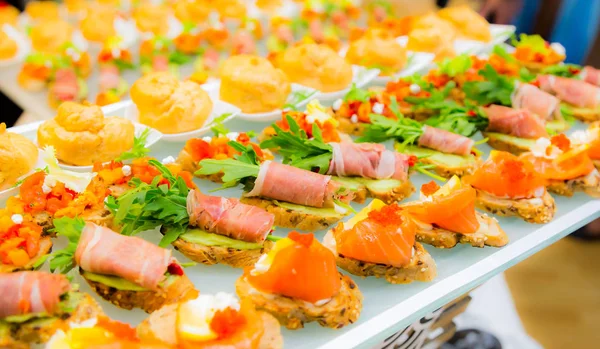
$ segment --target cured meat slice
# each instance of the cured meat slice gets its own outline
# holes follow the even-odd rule
[[[155,290],[159,288],[159,283],[164,280],[167,269],[172,260],[171,250],[161,248],[141,238],[121,235],[107,228],[88,222],[84,228],[75,253],[75,261],[83,270],[94,273],[118,276],[148,289]]]
[[[497,105],[492,105],[485,109],[489,122],[487,130],[493,132],[499,132],[517,137],[535,139],[548,136],[545,126],[545,121],[532,114],[531,112],[525,109],[513,109],[508,107]]]
[[[332,182],[330,176],[323,175],[294,167],[270,161],[265,161],[260,166],[260,170],[255,182],[254,188],[249,192],[243,195],[248,196],[260,196],[271,199],[284,201],[305,206],[318,207],[333,207],[333,198],[336,197],[339,186]]]
[[[441,152],[460,155],[469,155],[474,144],[473,140],[467,137],[444,130],[428,126],[423,127],[423,132],[418,141],[419,146],[430,148]]]
[[[556,95],[559,99],[577,107],[586,108],[594,108],[600,105],[600,87],[595,86],[584,81],[575,79],[554,76],[552,75],[541,75],[537,77],[540,84],[540,88],[545,91]]]
[[[392,178],[400,180],[406,180],[408,176],[408,156],[393,151],[387,150],[382,144],[345,142],[337,143],[329,143],[333,150],[332,160],[329,167],[328,174],[340,176],[354,176],[375,179],[383,179]]]
[[[58,305],[60,301],[60,296],[70,290],[70,285],[67,279],[64,275],[33,271],[23,271],[14,273],[0,274],[0,308],[0,319],[9,316],[36,313],[54,314],[57,310]]]
[[[74,101],[77,97],[79,93],[79,86],[75,72],[71,69],[58,69],[55,74],[55,81],[51,88],[50,94],[51,92],[57,100],[62,101]]]
[[[187,207],[190,225],[200,227],[208,232],[226,236],[235,239],[250,242],[263,242],[273,227],[274,221],[274,215],[258,207],[241,203],[236,199],[204,195],[199,190],[193,190],[189,192],[187,199]]]
[[[100,71],[99,82],[101,91],[106,91],[111,89],[115,89],[119,87],[120,79],[119,70],[116,66],[112,65],[106,65],[101,67]]]
[[[168,57],[160,55],[159,55],[152,57],[152,70],[156,72],[159,72],[168,71],[168,66],[169,64]]]
[[[597,69],[590,66],[585,66],[582,70],[580,74],[581,79],[586,82],[593,85],[598,86],[600,86],[600,69]]]
[[[519,84],[511,97],[512,107],[516,109],[525,109],[545,120],[551,120],[560,117],[560,100],[556,97],[539,89],[535,86],[530,84]]]

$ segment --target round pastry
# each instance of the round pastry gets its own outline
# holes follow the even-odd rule
[[[62,1],[64,2],[66,8],[70,15],[71,14],[78,14],[83,12],[87,8],[88,4],[86,0],[66,0]]]
[[[162,35],[166,34],[169,28],[168,19],[168,9],[163,5],[156,5],[151,3],[147,3],[142,6],[139,6],[134,9],[132,16],[136,23],[137,28],[142,32],[149,32],[158,35]]]
[[[245,113],[252,113],[269,112],[283,107],[291,90],[291,85],[286,75],[281,70],[276,68],[266,59],[261,57],[250,55],[237,55],[229,58],[223,62],[220,71],[221,82],[220,87],[220,98],[225,101],[237,106]]]
[[[65,44],[71,41],[73,31],[73,27],[67,22],[60,20],[45,20],[35,25],[31,29],[30,36],[33,48],[36,51],[48,53],[58,53]]]
[[[19,134],[12,133],[7,131],[5,123],[0,123],[0,190],[6,189],[12,186],[17,182],[18,178],[26,174],[32,170],[38,158],[38,150],[35,144],[24,136]]]
[[[435,54],[435,60],[440,61],[446,58],[454,57],[456,55],[454,50],[452,33],[447,33],[436,27],[432,27],[430,28],[424,28],[412,30],[408,35],[407,50],[425,52],[429,52]]]
[[[452,41],[458,35],[458,31],[452,22],[442,18],[435,13],[429,13],[425,15],[420,16],[413,20],[412,24],[411,29],[415,30],[418,29],[426,29],[435,28],[445,33],[446,36],[452,38]]]
[[[392,75],[403,68],[407,61],[407,57],[406,50],[397,42],[395,38],[384,30],[375,29],[371,29],[366,32],[364,36],[359,39],[352,42],[346,54],[346,60],[353,64],[359,65],[371,68],[376,68],[381,69],[381,75]]]
[[[85,17],[80,21],[80,28],[83,36],[88,40],[93,42],[102,43],[106,42],[107,39],[116,35],[116,32],[114,24],[117,14],[117,12],[115,8],[107,6],[97,5],[98,6],[93,6],[87,9]]]
[[[126,119],[118,117],[104,117],[102,110],[97,106],[88,106],[72,102],[64,102],[58,108],[56,117],[45,122],[39,127],[37,135],[38,144],[42,147],[51,146],[55,147],[57,159],[65,164],[81,166],[90,165],[96,162],[104,162],[113,160],[125,151],[132,149],[135,129],[132,122]]]
[[[213,108],[213,104],[207,93],[196,83],[189,81],[181,82],[174,76],[166,72],[156,72],[145,75],[134,83],[130,91],[132,101],[136,104],[139,114],[139,121],[164,133],[169,134],[191,131],[201,128],[206,122]]]
[[[0,28],[0,60],[4,60],[9,59],[15,56],[18,51],[18,47],[17,42],[10,37]]]
[[[16,26],[18,21],[19,11],[16,7],[10,5],[5,3],[5,5],[4,6],[0,6],[0,27],[4,24],[8,24],[14,26]]]
[[[438,13],[439,17],[452,23],[458,30],[461,36],[470,39],[486,42],[491,41],[492,37],[489,24],[486,19],[473,10],[471,7],[465,4],[461,6],[455,6],[442,9]]]
[[[217,11],[222,18],[237,19],[241,19],[245,17],[247,12],[246,5],[242,1],[238,0],[216,0],[214,6]]]
[[[174,3],[174,14],[177,19],[183,23],[190,23],[201,24],[207,20],[211,11],[210,4],[207,0],[181,0]]]
[[[302,44],[291,48],[285,51],[282,55],[277,58],[276,65],[286,74],[290,81],[325,92],[339,91],[349,86],[352,81],[353,74],[351,65],[347,62],[336,52],[327,45],[311,44]]]
[[[46,20],[50,19],[54,20],[59,19],[59,6],[57,2],[51,1],[32,1],[27,3],[25,10],[26,14],[33,20]]]

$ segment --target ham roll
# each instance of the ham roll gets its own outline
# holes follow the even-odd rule
[[[243,194],[248,197],[258,196],[270,199],[283,201],[295,204],[320,208],[323,207],[334,207],[334,200],[342,196],[340,183],[332,181],[330,176],[323,175],[294,167],[270,161],[265,161],[260,166],[259,173],[255,181],[254,187],[250,192]]]
[[[0,319],[9,316],[38,313],[53,314],[57,311],[58,305],[60,301],[60,296],[71,290],[70,284],[65,276],[60,274],[53,274],[45,272],[31,271],[22,271],[13,273],[0,274]]]
[[[235,239],[250,242],[255,242],[262,243],[270,232],[274,223],[274,215],[258,207],[241,203],[236,199],[204,195],[198,190],[193,190],[189,192],[187,199],[187,207],[190,225],[198,227],[210,233],[222,235]]]
[[[418,141],[418,145],[424,147],[429,148],[446,153],[460,155],[469,155],[474,145],[474,141],[467,137],[444,130],[428,126],[423,127],[423,132]]]
[[[584,81],[575,79],[554,76],[552,75],[541,75],[537,77],[542,90],[553,94],[561,100],[577,107],[584,108],[596,108],[600,103],[600,87],[595,86]]]
[[[346,141],[339,143],[329,143],[333,150],[333,154],[329,169],[327,174],[341,176],[351,176],[375,179],[385,179],[392,178],[404,181],[408,176],[408,156],[403,154],[385,149],[384,145],[372,143],[355,143]]]
[[[157,290],[160,282],[164,280],[168,266],[174,261],[170,250],[161,248],[143,239],[119,234],[107,228],[88,222],[84,228],[75,253],[75,261],[85,271],[101,274],[118,276],[148,289]]]
[[[560,100],[556,97],[539,89],[535,86],[530,84],[519,84],[511,97],[512,107],[515,109],[525,109],[541,118],[545,120],[550,120],[560,118]]]
[[[580,73],[579,76],[582,80],[590,84],[600,87],[600,69],[597,69],[590,66],[585,66]]]
[[[492,105],[485,109],[489,122],[487,130],[491,132],[497,132],[517,137],[535,139],[548,136],[545,126],[545,121],[536,116],[526,109],[515,109],[498,105]]]
[[[63,101],[74,101],[77,97],[79,93],[79,85],[76,74],[72,69],[60,69],[56,71],[54,84],[51,87],[50,93],[58,100]]]
[[[112,65],[105,65],[100,68],[99,81],[100,87],[100,91],[107,91],[111,89],[118,89],[120,82],[120,75],[119,70],[116,66]]]

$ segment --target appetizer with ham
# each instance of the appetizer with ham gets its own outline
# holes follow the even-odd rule
[[[154,36],[146,40],[143,40],[140,44],[139,52],[140,56],[139,63],[140,61],[140,68],[143,75],[159,72],[167,72],[175,76],[179,76],[179,70],[178,65],[171,61],[171,50],[173,43],[170,39],[160,36]]]
[[[241,203],[238,199],[209,196],[201,193],[198,189],[190,190],[184,179],[175,177],[167,167],[151,159],[148,164],[162,175],[150,181],[148,185],[139,181],[130,181],[135,187],[117,198],[109,197],[106,204],[115,215],[117,224],[122,225],[121,234],[129,235],[159,227],[164,236],[159,245],[165,247],[172,243],[178,250],[189,258],[197,262],[210,265],[219,263],[237,267],[252,265],[262,253],[269,250],[272,246],[270,234],[273,228],[274,216],[261,208]]]
[[[562,101],[562,111],[584,122],[592,122],[600,120],[600,87],[581,80],[550,75],[539,75],[534,83],[538,84],[541,90],[552,94]]]
[[[556,209],[555,201],[546,189],[546,180],[534,167],[530,162],[506,152],[492,150],[488,159],[472,174],[463,178],[463,183],[471,186],[478,192],[475,203],[477,207],[494,214],[502,216],[517,216],[528,222],[541,224],[547,223],[553,219]]]
[[[123,71],[135,68],[131,52],[122,46],[122,40],[117,37],[113,37],[105,42],[99,54],[97,59],[100,70],[99,82],[100,86],[98,95],[96,97],[96,104],[102,106],[118,102],[121,98],[127,94],[129,87],[128,83],[122,76]]]
[[[276,319],[267,312],[255,309],[254,304],[248,300],[240,301],[233,295],[221,292],[214,295],[208,294],[201,295],[197,298],[176,304],[166,305],[152,314],[137,327],[137,333],[140,338],[149,342],[162,343],[170,347],[183,348],[219,348],[223,347],[240,348],[262,348],[279,349],[283,348],[283,339],[280,332],[280,326]]]
[[[87,82],[77,75],[77,71],[74,69],[69,67],[67,68],[59,68],[54,71],[52,79],[48,86],[49,89],[48,94],[48,102],[51,108],[57,109],[63,102],[71,102],[80,103],[85,101],[88,96]]]
[[[17,76],[17,82],[19,86],[27,91],[36,92],[42,91],[51,81],[53,73],[58,62],[54,55],[44,53],[34,52],[27,56]]]
[[[519,34],[519,39],[513,39],[512,44],[515,48],[513,55],[519,63],[531,71],[537,73],[547,67],[555,65],[565,60],[566,56],[564,47],[557,43],[551,44],[538,35]]]
[[[36,271],[23,271],[12,273],[0,273],[0,335],[0,346],[4,348],[29,348],[33,344],[47,342],[54,333],[71,325],[80,323],[103,314],[102,310],[90,295],[79,292],[75,285],[71,285],[65,276]]]
[[[50,263],[51,270],[59,269],[64,274],[77,265],[81,275],[87,282],[101,297],[119,307],[126,309],[139,308],[150,313],[165,305],[196,297],[198,292],[185,274],[182,267],[172,255],[172,251],[161,248],[140,238],[122,235],[113,231],[108,228],[85,222],[79,218],[63,218],[54,220],[54,232],[68,238],[70,244],[64,249],[53,253]]]
[[[355,275],[364,277],[371,276],[382,278],[393,284],[402,284],[417,281],[427,282],[433,280],[437,274],[435,262],[422,245],[415,240],[416,227],[408,213],[396,204],[386,206],[384,202],[375,199],[355,216],[348,221],[340,223],[326,234],[323,240],[323,245],[332,251],[336,257],[337,265],[341,268]]]
[[[584,192],[593,197],[600,197],[600,175],[588,153],[590,146],[589,144],[572,144],[568,137],[563,134],[559,134],[550,138],[540,138],[532,148],[531,152],[525,153],[520,156],[523,160],[531,162],[535,168],[547,182],[547,186],[548,190],[559,195],[571,196],[577,191]]]
[[[348,277],[337,271],[335,255],[315,239],[313,233],[303,234],[293,231],[287,237],[278,241],[270,252],[262,256],[254,266],[246,268],[243,275],[236,281],[236,292],[242,301],[251,301],[257,310],[269,312],[285,327],[292,330],[303,328],[304,323],[315,321],[322,326],[337,329],[356,322],[361,312],[363,297],[356,284]]]
[[[459,178],[454,175],[445,185],[441,187],[432,181],[422,186],[419,200],[401,205],[409,214],[416,226],[416,239],[421,242],[429,244],[439,248],[453,248],[457,243],[469,244],[475,247],[482,247],[486,246],[501,247],[510,242],[507,234],[500,228],[496,219],[485,214],[480,213],[475,210],[475,204],[477,197],[477,191],[469,185],[463,184]]]
[[[354,200],[363,203],[367,196],[379,198],[389,203],[401,200],[410,195],[414,189],[408,178],[408,174],[411,161],[415,160],[406,155],[385,149],[384,145],[372,143],[357,144],[350,141],[324,143],[318,124],[313,124],[312,130],[313,138],[311,139],[301,130],[292,117],[287,116],[287,123],[290,129],[286,132],[273,123],[276,134],[269,139],[261,143],[261,147],[275,150],[283,156],[283,163],[306,170],[334,176],[333,180],[342,184],[354,194]]]

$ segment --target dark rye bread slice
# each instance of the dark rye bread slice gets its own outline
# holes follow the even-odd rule
[[[517,216],[530,223],[544,224],[550,222],[554,217],[556,210],[555,202],[552,196],[546,191],[540,198],[528,199],[518,199],[500,198],[477,189],[476,206],[481,209],[500,216]]]

